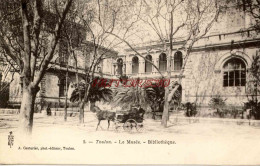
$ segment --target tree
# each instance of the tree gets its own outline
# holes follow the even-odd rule
[[[23,132],[29,134],[32,132],[33,123],[34,107],[37,92],[40,90],[39,85],[48,67],[48,66],[54,55],[57,44],[60,38],[63,24],[72,4],[73,0],[55,1],[49,1],[45,3],[40,0],[29,1],[27,0],[19,0],[21,1],[2,2],[1,6],[4,6],[1,11],[1,29],[0,36],[1,48],[9,59],[19,67],[19,72],[22,83],[22,101],[20,111],[20,127]],[[11,6],[16,7],[13,11],[7,8]],[[48,10],[48,4],[52,4],[51,9],[53,10]],[[53,21],[53,25],[49,23]],[[51,16],[51,19],[47,18]],[[20,14],[17,12],[20,11]]]
[[[84,106],[89,97],[90,86],[87,84],[91,84],[94,77],[97,72],[97,69],[100,63],[106,58],[107,54],[118,54],[112,49],[118,46],[122,42],[115,39],[117,38],[111,34],[121,31],[118,27],[126,23],[126,18],[130,15],[125,11],[131,7],[132,1],[126,0],[122,2],[121,0],[99,0],[97,1],[88,1],[90,2],[83,1],[79,3],[81,7],[77,9],[77,15],[78,21],[83,27],[87,33],[87,41],[83,45],[83,49],[85,53],[85,57],[87,62],[85,72],[85,90],[80,101],[80,123],[84,123]]]
[[[252,65],[249,71],[249,77],[248,75],[249,80],[247,82],[246,90],[248,102],[246,104],[245,102],[247,108],[252,109],[252,113],[253,115],[256,119],[260,119],[260,110],[259,112],[260,104],[259,100],[260,88],[259,90],[260,84],[260,56],[258,52],[257,52],[255,56],[253,56],[253,60]]]
[[[81,7],[82,2],[78,1],[76,5],[74,6],[74,10],[70,10],[70,11],[67,16],[67,20],[64,24],[62,34],[63,40],[61,41],[65,44],[67,51],[68,49],[68,55],[71,56],[75,63],[74,67],[75,67],[76,72],[75,72],[77,87],[79,87],[80,78],[79,77],[79,68],[78,64],[79,54],[80,51],[82,56],[84,51],[83,43],[86,39],[86,33],[88,33],[86,27],[83,27],[82,23],[79,17],[79,11],[81,11],[82,5]],[[68,89],[66,86],[65,102],[65,110],[64,119],[66,122],[67,118],[67,103],[68,93]],[[66,85],[67,87],[68,67],[68,62],[66,66],[67,67],[66,78]],[[80,111],[80,120],[81,122],[83,118],[82,108]],[[82,99],[81,100],[82,95],[80,93],[78,103],[81,103]],[[92,14],[90,10],[88,14]],[[92,20],[88,20],[89,23]],[[85,56],[87,56],[86,53]],[[81,93],[81,91],[78,92]]]
[[[163,112],[163,108],[165,100],[164,101],[165,93],[165,87],[161,86],[157,86],[156,84],[152,84],[154,85],[150,87],[146,87],[145,90],[147,98],[146,100],[149,104],[153,111],[154,112],[158,111]]]
[[[254,19],[253,24],[252,26],[254,30],[259,31],[260,31],[260,10],[259,12],[260,6],[260,1],[258,0],[244,0],[243,3],[243,7],[245,11],[251,15]],[[252,82],[253,80],[253,86],[255,86],[254,90],[256,94],[256,95],[255,99],[257,104],[257,92],[259,91],[257,87],[259,87],[260,85],[260,60],[259,49],[254,57],[253,55],[253,60],[250,72],[251,80]]]
[[[128,106],[137,105],[146,106],[146,96],[144,88],[140,87],[139,88],[136,82],[139,80],[129,80],[131,81],[128,83],[132,85],[127,85],[123,83],[119,85],[117,89],[115,90],[114,95],[115,96],[113,100],[114,101],[116,106],[121,106],[123,109],[128,108],[130,107]],[[136,84],[136,86],[133,85],[134,84]],[[130,82],[132,81],[132,83]]]
[[[248,80],[247,83],[246,94],[247,92],[248,103],[245,103],[246,107],[249,106],[251,107],[253,114],[255,118],[260,119],[260,110],[259,112],[260,104],[258,99],[258,95],[260,92],[259,88],[260,84],[260,60],[259,49],[253,57],[253,60],[252,65],[249,71],[249,77],[248,75],[249,81]],[[244,11],[250,16],[251,20],[251,25],[246,29],[255,31],[258,33],[260,30],[260,0],[240,0],[242,1],[238,1],[237,7],[239,8],[243,8]],[[259,45],[255,45],[256,48]]]
[[[163,44],[164,46],[164,51],[168,51],[167,58],[167,74],[166,79],[171,79],[171,64],[170,62],[173,51],[173,42],[178,41],[178,37],[181,37],[181,42],[183,43],[183,47],[185,51],[185,56],[183,65],[181,71],[180,69],[178,84],[181,85],[182,76],[188,59],[191,52],[194,44],[200,39],[207,34],[213,24],[217,20],[219,13],[220,9],[218,4],[216,0],[206,1],[202,1],[198,0],[194,1],[186,0],[166,0],[164,1],[155,1],[151,3],[144,1],[145,10],[144,14],[145,16],[141,18],[143,22],[150,26],[155,33]],[[170,93],[169,87],[165,87],[165,99],[163,115],[162,120],[162,125],[166,128],[169,114],[169,102],[171,101],[174,94],[177,91],[178,87],[177,85]],[[186,33],[187,35],[179,35]]]
[[[105,85],[95,84],[94,83],[86,85],[90,87],[87,99],[88,99],[86,102],[90,101],[92,103],[92,107],[95,103],[95,102],[100,101],[110,102],[112,100],[113,96],[113,91],[105,86],[106,85],[108,85],[108,83],[106,79]],[[86,90],[86,86],[84,81],[79,82],[81,83],[76,83],[75,86],[76,87],[71,96],[70,101],[74,102],[78,102],[79,100],[83,98]],[[92,81],[100,83],[105,78],[95,77]]]
[[[14,79],[14,73],[11,74],[12,67],[5,62],[5,57],[2,57],[4,56],[0,54],[0,97],[2,100],[0,102],[0,107],[6,107],[9,97],[9,90],[10,84]]]
[[[183,67],[180,73],[179,85],[181,85],[182,74],[190,53],[194,44],[200,39],[205,36],[217,19],[220,11],[220,7],[216,0],[204,1],[196,0],[197,1],[186,0],[163,0],[149,1],[143,0],[132,4],[135,8],[134,13],[132,10],[128,10],[132,15],[131,19],[125,19],[128,23],[122,21],[123,25],[118,33],[106,31],[106,32],[114,36],[120,40],[134,52],[146,61],[152,64],[157,71],[163,76],[157,66],[147,59],[141,54],[138,51],[134,46],[136,41],[130,38],[129,34],[134,34],[133,36],[144,42],[153,38],[157,37],[164,46],[163,52],[167,52],[167,59],[172,59],[173,42],[178,41],[182,42],[185,50],[185,57]],[[168,87],[165,88],[165,97],[164,110],[162,122],[162,125],[166,127],[167,123],[169,107],[169,102],[179,86],[177,86],[170,92]],[[170,60],[167,60],[167,74],[166,79],[170,79],[171,75],[171,67]],[[153,31],[155,33],[145,33]],[[181,37],[181,41],[177,39]],[[142,29],[139,31],[135,29]]]

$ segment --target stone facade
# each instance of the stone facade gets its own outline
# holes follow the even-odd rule
[[[160,43],[145,44],[134,47],[138,52],[145,57],[149,57],[152,62],[160,69],[162,74],[166,77],[166,61],[170,60],[171,68],[171,81],[176,81],[181,77],[182,95],[182,102],[196,102],[201,105],[208,105],[209,101],[212,97],[219,96],[226,99],[227,103],[240,106],[247,101],[248,90],[247,89],[253,56],[259,52],[260,46],[260,34],[247,29],[253,22],[251,18],[243,10],[235,8],[231,6],[221,13],[218,20],[211,29],[208,35],[199,40],[193,47],[192,51],[188,58],[185,57],[185,48],[183,48],[182,34],[178,34],[180,38],[178,41],[173,43],[173,52],[171,56],[167,56],[168,53],[169,43],[165,46]],[[160,78],[161,76],[154,66],[152,66],[130,49],[126,49],[124,55],[115,53],[109,55],[102,61],[98,67],[101,72],[96,72],[107,78],[119,78],[122,74],[132,78],[148,79],[151,78]],[[65,97],[60,95],[60,86],[61,82],[60,78],[65,76],[67,71],[66,67],[56,64],[55,60],[59,57],[55,56],[52,65],[41,82],[41,90],[37,98],[40,103],[44,101],[59,104],[64,102]],[[20,92],[19,75],[15,73],[15,79],[10,86],[10,103],[20,103]],[[83,57],[83,53],[79,49],[77,56],[79,63],[79,69],[81,80],[84,76],[84,70],[89,60]],[[75,63],[71,57],[68,61],[70,67],[68,68],[69,83],[75,82]],[[239,66],[233,71],[229,70],[229,65]],[[69,85],[68,94],[68,98],[73,90]],[[180,77],[180,70],[184,67],[183,75]],[[184,60],[188,62],[183,66]],[[243,81],[247,82],[244,85]]]
[[[183,77],[181,81],[182,91],[182,102],[195,102],[202,106],[207,106],[211,98],[214,97],[219,96],[226,100],[226,103],[231,105],[240,106],[247,102],[249,93],[247,89],[249,82],[250,70],[253,58],[260,51],[260,34],[254,31],[250,31],[246,29],[252,24],[252,18],[240,9],[236,9],[232,7],[221,13],[219,19],[212,28],[208,35],[196,42],[190,54],[186,60],[185,55],[185,48],[183,48],[183,41],[181,40],[173,43],[173,52],[170,59],[171,67],[171,81],[177,81],[180,76],[180,65],[183,65],[184,61],[187,60],[184,70]],[[122,55],[117,59],[113,63],[115,69],[114,75],[122,74],[132,78],[148,79],[149,78],[159,78],[161,77],[158,71],[153,67],[148,72],[146,71],[148,62],[136,54],[133,50],[127,49],[125,55]],[[163,44],[159,43],[153,43],[155,44],[141,45],[134,48],[143,56],[147,57],[148,55],[152,57],[151,61],[160,69],[162,74],[166,77],[166,72],[163,68],[163,58],[159,58],[163,54],[168,54],[167,50]],[[119,71],[118,59],[122,59],[123,61],[122,73],[118,72]],[[228,69],[227,65],[240,65],[241,69]],[[182,57],[182,64],[177,57],[176,54],[180,54]],[[136,69],[138,65],[138,72],[132,71]],[[169,43],[167,43],[167,48],[169,48]],[[135,56],[138,60],[134,59]]]
[[[77,103],[72,103],[68,101],[74,89],[73,84],[76,83],[76,70],[75,61],[72,56],[68,56],[66,60],[68,65],[61,65],[59,53],[57,53],[50,64],[48,69],[40,84],[40,90],[37,94],[36,105],[39,109],[43,109],[49,105],[54,108],[63,108],[65,103],[66,79],[66,75],[69,77],[67,77],[68,107],[77,107]],[[14,107],[19,107],[21,102],[21,93],[20,76],[17,72],[14,75],[14,81],[11,82],[10,87],[9,106]],[[106,61],[112,60],[110,59],[115,59],[117,52],[113,51],[109,51],[105,54],[105,58],[98,66],[95,73],[96,76],[100,76],[100,73],[105,73],[103,77],[111,77],[112,73],[107,70],[107,66],[104,66]],[[84,53],[80,49],[76,51],[78,61],[78,65],[79,81],[83,80],[85,77],[85,69],[88,65],[89,61]],[[101,48],[102,50],[106,48]]]

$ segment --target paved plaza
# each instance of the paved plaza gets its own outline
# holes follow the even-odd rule
[[[69,117],[67,122],[64,121],[62,116],[47,116],[43,114],[35,114],[33,133],[30,139],[24,142],[21,141],[17,130],[18,122],[18,115],[12,114],[0,114],[0,141],[7,142],[7,138],[10,131],[12,131],[14,136],[14,145],[12,148],[2,147],[0,151],[4,150],[9,152],[1,153],[0,158],[4,157],[6,163],[11,162],[22,163],[20,162],[35,163],[37,159],[48,162],[48,159],[54,163],[66,163],[70,162],[81,163],[85,162],[99,164],[98,155],[104,159],[109,163],[142,163],[142,162],[155,164],[156,162],[165,163],[208,164],[212,163],[225,164],[255,164],[260,163],[260,144],[259,140],[260,132],[260,127],[245,125],[239,125],[235,123],[228,124],[219,122],[212,123],[201,121],[175,121],[175,117],[170,117],[169,128],[164,128],[160,125],[160,121],[148,119],[144,121],[145,130],[141,132],[134,130],[128,133],[121,128],[116,132],[112,123],[109,131],[107,128],[107,121],[101,121],[101,128],[96,132],[97,121],[95,115],[89,112],[85,114],[85,124],[78,124],[78,117]],[[53,148],[44,152],[34,151],[26,149],[34,146],[39,148],[44,147]],[[26,162],[22,156],[33,154],[34,159],[26,157]],[[62,152],[58,153],[55,149],[60,147]],[[10,153],[15,153],[15,155],[4,156]],[[168,157],[162,158],[158,158],[159,155]],[[21,158],[14,157],[21,154]],[[144,156],[149,152],[150,156]],[[131,160],[129,161],[129,155],[131,155]],[[20,147],[23,150],[16,150]]]

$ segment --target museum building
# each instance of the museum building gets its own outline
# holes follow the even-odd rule
[[[220,13],[219,19],[214,24],[209,33],[193,45],[192,51],[188,57],[186,65],[184,67],[185,55],[185,48],[182,46],[185,41],[181,38],[176,40],[173,44],[173,52],[171,56],[167,56],[168,53],[169,43],[167,43],[166,50],[164,44],[157,42],[146,44],[140,44],[134,49],[147,59],[155,64],[160,71],[160,74],[153,65],[143,58],[137,55],[133,49],[126,49],[124,54],[119,54],[119,56],[113,63],[114,75],[125,75],[130,78],[148,79],[161,77],[161,73],[165,76],[167,75],[167,61],[170,61],[171,67],[171,82],[178,81],[181,76],[182,95],[182,102],[195,102],[201,106],[207,106],[211,98],[216,97],[220,97],[225,100],[228,105],[243,106],[252,95],[257,96],[260,100],[259,95],[249,92],[249,84],[255,80],[250,80],[250,70],[254,55],[259,54],[260,44],[260,34],[253,30],[248,30],[253,23],[251,17],[242,9],[231,6]],[[184,70],[182,74],[179,71]]]

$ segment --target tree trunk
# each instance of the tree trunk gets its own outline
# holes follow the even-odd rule
[[[171,59],[173,46],[173,11],[171,11],[170,14],[170,22],[169,27],[170,31],[169,38],[170,43],[169,50],[167,57],[167,76],[166,78],[170,80],[171,78]],[[161,124],[165,127],[167,127],[167,122],[169,118],[169,101],[171,100],[168,100],[169,96],[169,91],[170,93],[169,87],[170,83],[166,88],[165,86],[165,93],[164,104],[164,108],[163,113],[162,120]],[[166,48],[167,46],[165,42],[164,43],[164,47]]]
[[[29,85],[30,86],[24,86],[23,89],[22,99],[20,111],[20,125],[19,127],[22,133],[25,134],[31,134],[33,125],[33,124],[34,106],[37,92],[39,91],[39,88],[33,88]]]
[[[92,111],[94,106],[95,106],[95,102],[90,102],[90,111],[92,112],[94,111]]]
[[[67,91],[66,89],[65,100],[65,106],[63,107],[65,107],[64,120],[65,121],[67,121]]]
[[[67,100],[68,96],[68,63],[67,65],[66,77],[65,86],[65,110],[64,117],[64,121],[67,121],[67,102],[68,98]]]
[[[84,100],[82,103],[82,99],[81,95],[82,97],[81,91],[79,91],[79,123],[84,123],[84,105],[85,107]],[[77,65],[77,60],[75,57],[76,66],[75,64],[76,68],[76,74],[75,72],[76,79],[77,87],[79,87],[79,77]]]
[[[86,88],[83,100],[80,96],[81,103],[80,101],[80,112],[79,119],[80,123],[84,123],[84,111],[85,101],[88,101],[88,97],[90,86],[90,85]]]
[[[168,84],[170,85],[165,87],[165,88],[164,106],[161,124],[165,127],[167,127],[167,122],[169,118],[169,101],[171,101],[167,98],[169,98],[170,89],[169,91],[169,87],[172,84]],[[171,78],[171,60],[172,50],[170,47],[169,52],[167,58],[167,76],[166,78],[170,80]]]
[[[167,127],[167,123],[169,114],[169,106],[168,97],[169,91],[169,87],[165,87],[165,99],[164,103],[163,112],[161,124],[165,127]]]
[[[79,113],[80,111],[79,118],[79,123],[84,123],[84,104],[85,106],[84,101],[81,101],[79,105]]]

